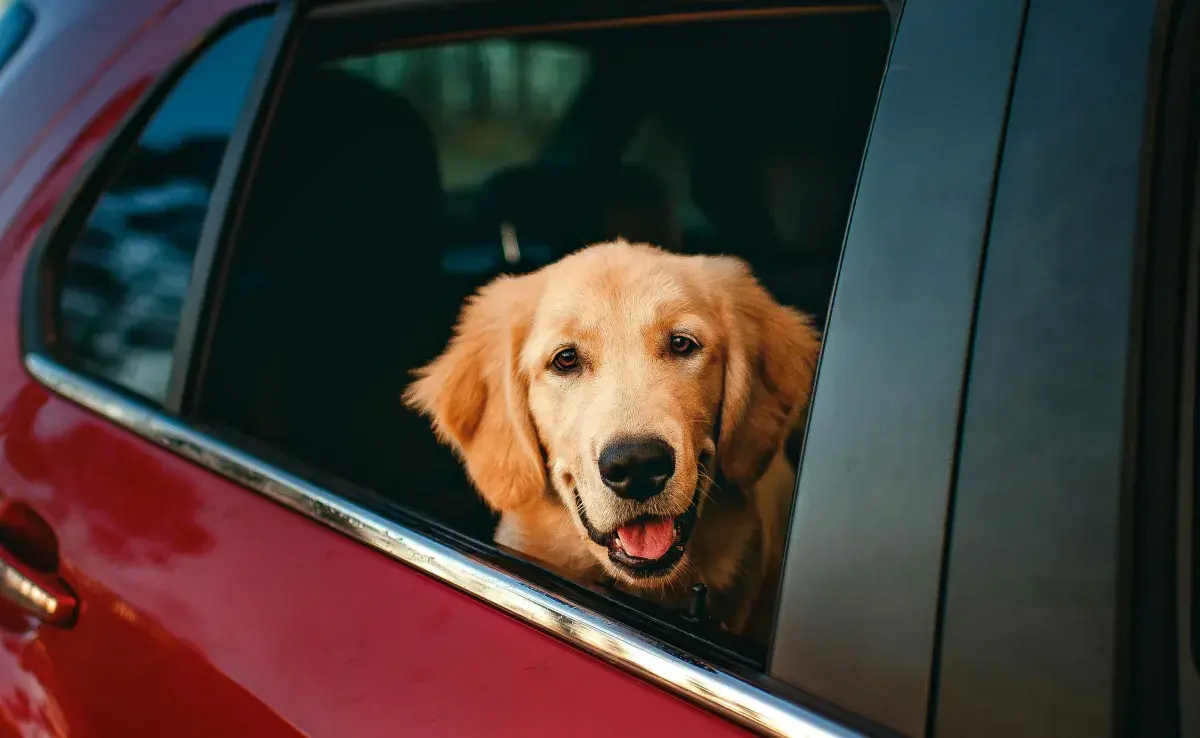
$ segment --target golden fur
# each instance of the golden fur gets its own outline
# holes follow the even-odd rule
[[[588,247],[530,274],[496,279],[467,301],[450,344],[436,360],[418,371],[404,402],[430,417],[438,437],[457,451],[483,499],[502,515],[495,540],[579,580],[607,582],[660,604],[680,607],[694,581],[708,585],[711,611],[730,629],[762,642],[767,638],[796,476],[781,447],[806,408],[819,350],[819,335],[805,315],[777,303],[736,257],[681,256],[646,245],[618,241]],[[659,577],[634,578],[610,560],[608,548],[595,542],[581,518],[583,513],[594,531],[611,532],[642,514],[675,518],[683,514],[698,499],[694,526],[680,564]],[[641,434],[663,438],[674,452],[677,467],[662,492],[641,503],[616,496],[603,482],[597,470],[597,451],[613,438]],[[578,366],[569,376],[555,369],[554,357],[567,346],[577,352]],[[695,339],[698,348],[687,356],[671,352],[670,343],[678,333]]]

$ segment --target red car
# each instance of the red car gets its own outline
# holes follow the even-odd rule
[[[359,0],[0,0],[0,736],[725,736],[1200,736],[1196,536],[1197,241],[1195,234],[1200,4],[1187,0],[893,0],[546,3]],[[813,313],[824,327],[824,349],[810,409],[772,639],[761,644],[728,632],[706,615],[702,593],[685,610],[662,609],[604,586],[576,583],[491,541],[496,517],[474,494],[457,460],[399,400],[411,370],[440,352],[464,297],[497,275],[532,270],[582,245],[621,234],[684,252],[741,254],[778,299]]]

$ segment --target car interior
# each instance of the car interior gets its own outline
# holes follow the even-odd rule
[[[824,324],[860,162],[891,34],[890,16],[881,11],[535,33],[513,38],[513,46],[549,44],[570,48],[587,59],[587,72],[532,158],[500,167],[472,186],[447,187],[437,127],[414,103],[346,62],[351,56],[322,56],[297,64],[273,110],[226,266],[194,414],[210,424],[285,460],[298,473],[351,485],[424,521],[487,545],[497,518],[480,501],[451,451],[437,442],[427,421],[401,406],[400,396],[414,369],[435,357],[444,346],[465,297],[498,275],[530,271],[590,243],[622,237],[688,253],[734,254],[745,258],[778,299],[813,314],[818,327]],[[763,645],[736,645],[748,653]]]

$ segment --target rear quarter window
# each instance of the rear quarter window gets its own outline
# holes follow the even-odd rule
[[[156,403],[164,402],[173,365],[173,350],[195,257],[220,166],[270,29],[269,19],[254,19],[230,31],[189,68],[147,122],[134,146],[122,154],[80,229],[65,246],[55,299],[61,356],[72,365]]]
[[[35,15],[33,10],[27,3],[20,0],[0,0],[0,73],[13,58],[29,36],[35,22]]]

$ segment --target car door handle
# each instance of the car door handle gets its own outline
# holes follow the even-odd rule
[[[40,572],[22,563],[8,551],[0,548],[0,596],[16,605],[33,617],[47,624],[68,628],[74,622],[78,609],[78,600],[63,584],[57,574]]]
[[[80,608],[78,598],[60,575],[59,545],[56,534],[44,518],[27,503],[8,500],[0,504],[0,599],[6,600],[37,620],[50,625],[68,628],[73,626]]]

